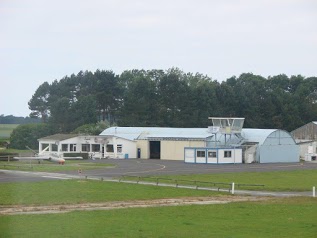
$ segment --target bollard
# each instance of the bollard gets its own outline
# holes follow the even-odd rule
[[[231,193],[234,194],[234,187],[235,185],[233,181],[232,184]]]
[[[316,196],[315,191],[315,186],[313,186],[313,197],[315,197]]]

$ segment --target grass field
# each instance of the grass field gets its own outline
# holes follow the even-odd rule
[[[16,215],[0,215],[0,237],[145,237],[316,237],[317,231],[316,215],[317,211],[317,198],[301,198],[279,198],[255,202],[242,202],[217,205],[191,205],[171,207],[129,208],[101,211],[78,211],[58,214]],[[208,191],[163,187],[149,186],[134,184],[117,183],[83,180],[60,180],[56,181],[9,183],[0,183],[0,205],[40,205],[94,203],[110,201],[127,201],[198,196],[217,196],[221,201],[222,195]]]
[[[317,232],[316,215],[317,209],[316,200],[305,198],[297,198],[295,199],[283,199],[267,202],[244,202],[221,205],[197,205],[170,207],[134,208],[104,211],[74,212],[62,214],[0,216],[0,225],[1,237],[106,237],[202,237],[299,237],[316,237]]]
[[[30,160],[28,161],[13,161],[9,162],[5,161],[0,161],[0,169],[15,170],[29,171],[48,172],[72,171],[78,171],[76,170],[81,169],[84,173],[84,170],[98,169],[103,168],[112,167],[115,165],[102,163],[103,164],[92,163],[86,162],[83,160],[66,160],[65,164],[63,165],[58,164],[47,161],[41,161],[40,165],[37,160]]]
[[[11,133],[12,133],[12,131],[19,125],[17,124],[0,124],[0,138],[9,138]]]
[[[294,170],[292,171],[284,171],[262,172],[255,172],[233,173],[209,174],[197,174],[165,176],[153,177],[145,177],[141,179],[144,181],[156,181],[155,178],[160,178],[160,181],[167,183],[171,182],[175,183],[175,181],[182,185],[192,185],[194,184],[186,181],[196,181],[225,183],[246,184],[261,184],[266,186],[242,186],[240,187],[236,186],[236,189],[252,190],[285,191],[310,191],[314,185],[317,187],[317,170]],[[126,179],[139,179],[136,177],[131,177],[127,176]],[[196,183],[202,186],[207,186],[207,184],[201,183]],[[174,181],[169,181],[170,178]],[[224,185],[223,187],[227,186],[228,185]],[[221,185],[218,186],[222,187]]]
[[[60,180],[58,181],[30,182],[16,183],[0,183],[0,189],[1,193],[0,198],[0,205],[40,205],[63,204],[74,204],[90,202],[122,201],[133,200],[144,200],[160,198],[166,198],[194,196],[210,196],[220,194],[207,191],[199,191],[188,189],[178,189],[167,187],[161,187],[132,184],[107,182],[84,180]]]

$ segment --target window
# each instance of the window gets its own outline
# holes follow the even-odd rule
[[[45,150],[49,145],[50,144],[42,143],[42,150]],[[47,150],[48,150],[48,149],[47,148]]]
[[[82,144],[82,151],[87,152],[91,151],[90,150],[90,144]]]
[[[57,153],[58,149],[58,146],[56,144],[52,144],[52,151],[56,151]]]
[[[205,153],[207,153],[203,150],[197,150],[196,154],[198,158],[199,157],[205,157]]]
[[[231,158],[231,155],[232,151],[224,151],[224,157],[227,158]]]
[[[70,144],[70,151],[76,151],[76,144]]]
[[[62,144],[62,151],[67,152],[68,150],[68,144]]]
[[[92,144],[92,152],[100,152],[100,144]]]
[[[112,144],[108,144],[106,147],[106,152],[114,152],[114,148]]]
[[[216,158],[217,156],[217,152],[215,151],[208,151],[208,158]]]
[[[117,151],[118,153],[122,153],[122,145],[117,145]]]

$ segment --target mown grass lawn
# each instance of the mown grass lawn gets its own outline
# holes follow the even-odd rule
[[[178,180],[193,180],[211,182],[217,182],[241,184],[262,184],[266,186],[262,187],[248,187],[246,186],[236,187],[236,189],[262,190],[273,191],[311,191],[313,186],[317,186],[317,170],[294,170],[292,171],[284,171],[262,172],[254,172],[232,173],[210,174],[181,175],[169,176],[161,176],[162,178],[166,178]]]
[[[316,237],[317,231],[316,217],[317,209],[316,199],[311,198],[297,198],[293,199],[280,199],[275,201],[259,202],[254,203],[248,202],[244,202],[219,205],[197,205],[170,207],[134,208],[103,211],[75,212],[60,214],[38,215],[22,215],[0,216],[0,225],[1,237],[106,237],[209,237],[304,237]]]
[[[72,170],[76,171],[79,169],[83,170],[81,171],[87,170],[105,168],[109,167],[113,167],[116,166],[112,164],[100,163],[96,163],[86,162],[83,160],[66,160],[65,164],[63,165],[58,164],[47,161],[42,161],[39,163],[35,160],[31,160],[27,161],[9,161],[11,162],[4,161],[0,161],[0,169],[15,170],[31,171],[46,172],[51,172],[72,171]]]
[[[0,183],[0,205],[29,205],[33,204],[38,205],[63,204],[71,204],[93,202],[120,201],[135,200],[144,200],[160,198],[168,198],[194,196],[211,196],[219,193],[207,191],[198,191],[190,189],[178,189],[167,187],[161,187],[132,184],[110,182],[106,182],[86,180],[59,180],[57,181],[29,182],[11,183]]]

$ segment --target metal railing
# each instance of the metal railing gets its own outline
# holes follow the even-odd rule
[[[173,185],[176,187],[189,187],[197,189],[202,188],[213,188],[219,190],[217,191],[224,190],[228,190],[230,193],[232,189],[232,183],[205,181],[194,180],[176,179],[159,177],[143,176],[138,176],[124,175],[118,178],[119,182],[124,181],[128,181],[137,183],[149,183],[159,185]],[[240,188],[243,187],[263,187],[266,185],[260,184],[242,184],[236,183],[235,186]]]

